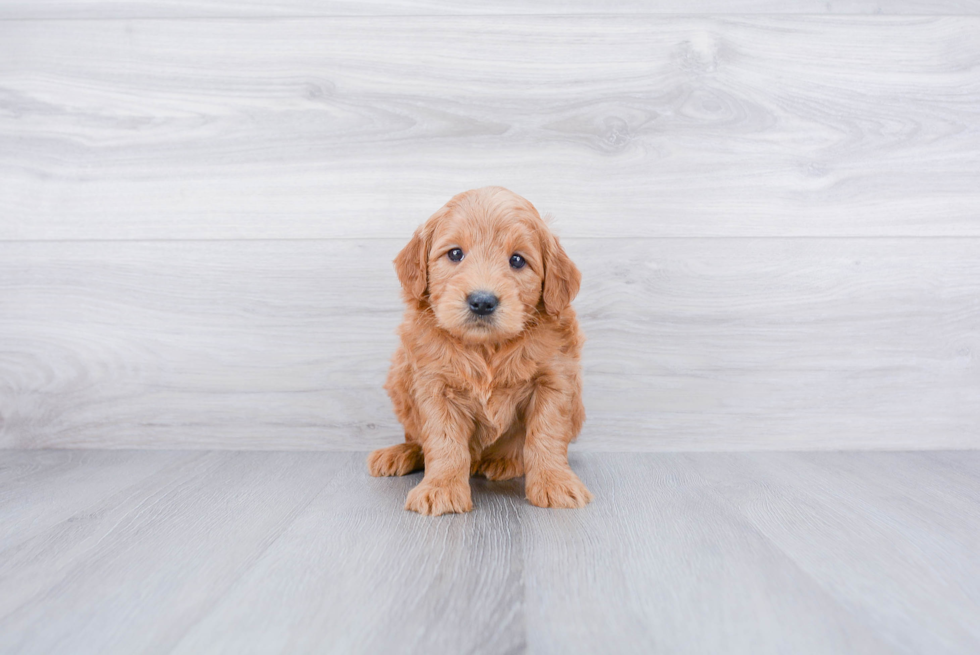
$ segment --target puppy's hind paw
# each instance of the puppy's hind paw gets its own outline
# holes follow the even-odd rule
[[[367,461],[370,474],[377,477],[406,475],[422,468],[424,463],[421,447],[415,444],[404,443],[393,446],[376,450],[369,455]]]
[[[476,473],[483,476],[489,480],[501,481],[513,479],[524,475],[524,469],[523,462],[515,458],[493,458],[482,460],[477,468]]]

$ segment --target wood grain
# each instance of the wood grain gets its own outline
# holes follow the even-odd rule
[[[173,0],[6,0],[0,7],[0,19],[121,18],[265,17],[427,15],[562,14],[747,14],[848,14],[977,15],[980,9],[974,0],[836,0],[796,0],[789,2],[774,0],[675,0],[650,3],[639,0],[538,0],[529,3],[518,0],[500,0],[476,4],[459,0],[271,0],[206,0],[190,3]]]
[[[980,469],[980,453],[799,453],[577,454],[571,463],[597,497],[582,511],[543,510],[526,504],[520,480],[500,483],[473,480],[474,512],[426,519],[401,509],[407,492],[421,478],[370,479],[361,453],[153,453],[93,451],[76,456],[73,477],[50,504],[79,509],[0,551],[0,648],[6,653],[72,652],[77,653],[345,653],[350,652],[615,653],[974,653],[980,646],[975,617],[980,611],[980,478],[963,473]],[[129,477],[127,457],[140,469],[151,458],[160,458],[159,471],[109,497],[99,488],[101,476]],[[38,480],[45,486],[47,453],[1,451],[0,463],[37,457]],[[42,507],[0,505],[0,520],[40,511]],[[29,475],[16,484],[20,497],[35,497]]]
[[[587,425],[577,447],[584,450],[914,449],[979,447],[980,240],[971,239],[668,239],[595,241],[570,239],[567,248],[584,273],[584,285],[576,304],[588,340],[584,356]],[[390,262],[402,240],[124,243],[0,243],[0,443],[4,447],[105,447],[364,450],[402,439],[382,387],[402,308]]]
[[[954,485],[946,482],[946,469],[929,466],[922,456],[903,454],[808,454],[702,458],[694,464],[710,485],[730,482],[733,465],[745,476],[741,484],[726,486],[725,501],[739,508],[756,530],[767,537],[801,569],[814,579],[853,616],[870,626],[897,651],[967,653],[976,650],[980,632],[976,621],[980,592],[976,576],[980,569],[980,506],[976,501],[976,486],[971,487],[972,500],[960,499]],[[945,608],[940,612],[925,612],[910,622],[906,594],[913,589],[920,607]],[[912,472],[916,484],[914,492],[901,481],[902,474]],[[963,455],[976,468],[977,454]],[[928,486],[930,494],[921,493],[919,485]],[[891,571],[888,576],[878,575],[881,568]]]
[[[488,184],[507,185],[562,219],[566,236],[980,236],[980,17],[804,16],[655,17],[589,16],[366,17],[259,20],[0,21],[0,239],[168,239],[386,237],[406,233],[457,191]],[[228,5],[205,3],[206,12]]]
[[[576,459],[574,467],[596,496],[595,502],[582,512],[554,512],[530,507],[524,528],[529,642],[530,652],[691,653],[747,652],[764,653],[876,653],[895,652],[867,625],[828,595],[812,577],[719,497],[718,491],[744,484],[741,456],[733,456],[726,479],[707,482],[698,474],[697,464],[716,461],[721,455],[631,455],[588,454]]]
[[[97,502],[106,497],[119,493],[155,474],[181,466],[195,457],[188,453],[158,453],[124,452],[107,453],[78,451],[58,451],[54,453],[28,455],[28,459],[36,464],[36,469],[5,480],[0,485],[0,501],[5,517],[0,524],[0,550],[5,550],[17,545],[21,542],[91,508]],[[85,495],[65,495],[65,489],[80,486],[85,487]]]
[[[70,496],[88,500],[91,506],[77,516],[54,524],[48,530],[6,550],[0,558],[0,649],[4,652],[62,652],[87,653],[168,651],[179,637],[230,587],[323,487],[340,462],[331,458],[313,458],[299,454],[255,453],[203,454],[164,475],[151,476],[136,490],[131,488],[105,499],[88,494],[93,479],[60,487],[62,503]],[[43,508],[3,508],[15,516]],[[165,461],[166,453],[139,453],[139,457],[153,456]],[[116,466],[113,475],[126,474],[126,466]]]
[[[519,480],[506,483],[473,482],[473,498],[480,511],[436,521],[403,510],[406,494],[421,480],[421,474],[395,479],[369,479],[364,454],[316,453],[317,459],[336,458],[344,463],[330,483],[225,596],[177,643],[174,653],[230,652],[335,653],[376,652],[437,653],[525,653],[521,511],[525,502]]]

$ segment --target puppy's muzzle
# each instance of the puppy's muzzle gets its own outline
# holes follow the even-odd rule
[[[470,311],[479,316],[487,316],[493,313],[498,305],[498,297],[492,293],[485,291],[475,291],[467,296],[467,301]]]

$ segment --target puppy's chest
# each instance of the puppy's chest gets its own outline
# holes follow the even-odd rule
[[[531,391],[530,383],[505,386],[475,387],[454,390],[458,402],[465,407],[482,428],[478,432],[484,445],[491,443],[504,433],[515,421],[521,408],[530,395]]]
[[[500,371],[496,377],[489,366],[463,378],[454,380],[450,386],[456,402],[467,407],[474,417],[496,434],[503,432],[513,422],[520,407],[529,397],[532,389],[531,372],[521,375],[516,375],[511,371]]]

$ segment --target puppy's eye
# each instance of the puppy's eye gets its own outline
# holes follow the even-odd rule
[[[510,259],[510,266],[515,269],[519,269],[523,268],[526,264],[526,260],[522,256],[518,254],[513,254]]]
[[[457,262],[462,260],[464,255],[463,251],[459,248],[454,248],[448,251],[447,256],[451,261]]]

